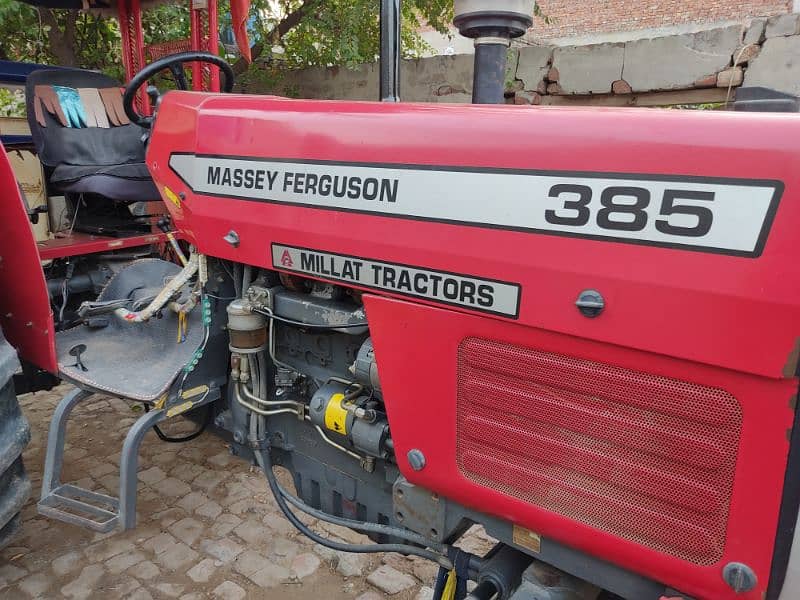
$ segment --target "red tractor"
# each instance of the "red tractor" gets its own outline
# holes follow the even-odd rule
[[[25,360],[78,387],[59,404],[51,426],[39,512],[101,531],[135,526],[137,447],[148,430],[181,413],[230,441],[233,454],[261,465],[278,506],[296,528],[323,545],[350,552],[396,552],[428,558],[441,567],[435,597],[464,598],[469,579],[478,582],[469,599],[510,598],[530,564],[544,562],[625,599],[794,600],[800,593],[800,542],[794,534],[800,500],[800,425],[797,412],[800,309],[800,271],[794,239],[800,210],[800,123],[796,100],[753,89],[739,94],[737,111],[501,107],[507,43],[531,26],[532,2],[456,0],[456,26],[476,42],[474,106],[296,100],[248,95],[148,90],[156,110],[148,115],[136,93],[164,67],[179,79],[186,61],[201,61],[221,68],[225,92],[233,88],[232,70],[213,54],[170,55],[142,68],[126,86],[121,111],[137,127],[151,181],[166,206],[177,242],[120,260],[97,295],[86,289],[64,311],[48,288],[54,276],[70,285],[65,266],[45,274],[6,158],[0,164],[6,195],[0,240],[3,330]],[[118,497],[91,492],[60,481],[66,422],[72,408],[97,392],[148,406],[124,441]],[[397,1],[384,0],[381,98],[397,97]],[[329,541],[302,524],[298,512],[370,534],[373,544],[354,545]],[[474,556],[455,547],[460,536],[473,524],[481,524],[499,543],[487,556]],[[44,89],[42,118],[60,135],[56,100]],[[295,490],[282,488],[272,471],[277,464],[292,472]]]

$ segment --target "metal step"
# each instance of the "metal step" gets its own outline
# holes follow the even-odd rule
[[[118,528],[124,530],[135,528],[136,508],[138,457],[140,445],[146,433],[161,421],[217,400],[220,396],[220,389],[201,386],[203,392],[197,400],[185,393],[178,404],[170,407],[160,406],[142,415],[130,428],[123,444],[120,460],[119,493],[117,498],[69,484],[62,484],[60,480],[63,462],[67,421],[75,406],[93,395],[93,391],[78,389],[66,395],[56,407],[49,430],[41,497],[37,507],[39,513],[45,516],[100,532],[107,532]]]
[[[107,495],[92,491],[69,484],[62,484],[41,499],[37,505],[38,511],[42,515],[103,533],[108,532],[116,528],[120,520],[118,499]]]

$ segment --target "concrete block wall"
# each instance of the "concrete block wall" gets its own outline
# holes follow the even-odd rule
[[[528,68],[517,70],[517,86],[522,88],[515,98],[518,103],[541,103],[549,96],[646,93],[663,91],[737,87],[741,85],[767,87],[800,96],[800,14],[788,14],[765,19],[756,19],[745,25],[735,25],[691,33],[624,42],[580,46],[554,47],[550,57],[540,48],[520,48],[519,64]],[[539,79],[540,73],[545,73],[544,81]],[[539,70],[530,67],[535,62]]]
[[[767,87],[800,96],[800,14],[787,14],[768,18],[756,19],[745,25],[733,25],[696,32],[623,42],[573,46],[529,46],[510,50],[507,95],[509,101],[521,104],[557,103],[566,97],[623,96],[669,91],[734,88],[740,85]],[[454,55],[403,61],[401,72],[401,95],[404,101],[429,102],[470,102],[472,86],[472,55]],[[328,99],[371,100],[377,99],[378,81],[378,64],[370,64],[351,69],[341,67],[317,68],[287,72],[279,90],[249,89],[253,92],[285,93],[289,90],[299,97]]]
[[[471,102],[473,66],[473,55],[439,56],[416,60],[403,61],[401,67],[401,93],[403,101],[416,102],[447,102],[466,103]],[[276,91],[250,87],[248,91],[254,93],[286,93],[304,98],[355,100],[378,100],[379,70],[376,62],[351,69],[342,67],[314,68],[287,72]],[[516,54],[512,63],[516,67]]]
[[[792,0],[698,0],[660,0],[656,1],[628,0],[594,0],[590,1],[560,0],[538,0],[541,10],[552,20],[549,24],[538,18],[532,33],[536,39],[566,38],[572,36],[586,36],[611,32],[664,28],[690,24],[741,21],[751,18],[789,13],[793,8]]]

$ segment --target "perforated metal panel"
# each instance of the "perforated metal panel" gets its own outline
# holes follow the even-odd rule
[[[722,555],[741,424],[740,406],[734,397],[722,390],[591,361],[474,338],[465,339],[459,348],[457,461],[461,472],[470,480],[593,527],[696,564],[714,564]]]

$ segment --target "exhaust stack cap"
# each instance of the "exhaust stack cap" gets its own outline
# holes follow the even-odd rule
[[[523,35],[533,25],[534,0],[454,0],[454,24],[463,36],[470,38],[497,37],[515,38]]]

